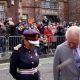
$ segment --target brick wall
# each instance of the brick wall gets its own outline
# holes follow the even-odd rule
[[[23,14],[27,14],[28,16],[28,18],[34,17],[33,18],[35,17],[35,13],[34,8],[35,10],[34,5],[34,0],[23,0],[22,4],[23,10]]]
[[[76,4],[77,6],[76,2],[77,4],[76,0],[69,0],[69,20],[71,21],[75,21],[77,19],[76,15],[77,15],[76,11],[77,9]]]
[[[69,20],[72,21],[76,21],[80,22],[80,0],[69,0]]]
[[[76,21],[80,22],[80,0],[59,0],[57,1],[61,2],[59,1],[64,2],[63,7],[59,13],[60,18],[63,18],[61,19],[68,21],[66,20],[72,21]],[[36,0],[39,1],[35,3],[37,4],[35,4],[34,0],[22,0],[23,10],[23,14],[27,14],[29,19],[30,18],[32,17],[35,18],[39,15],[41,15],[40,13],[40,11],[41,13],[40,8],[37,7],[40,7],[35,5],[38,4],[39,4],[41,0]],[[7,16],[12,17],[16,23],[17,20],[18,22],[18,14],[19,16],[18,11],[18,0],[15,1],[15,6],[8,6],[7,10],[9,10],[5,12],[7,12]],[[1,0],[4,1],[8,1],[6,0]]]
[[[68,21],[68,15],[69,17],[68,12],[69,14],[68,9],[68,2],[63,0],[60,0],[59,3],[59,9],[58,7],[59,11],[59,17],[61,21],[65,21],[63,20]]]
[[[14,2],[16,3],[13,5],[8,5],[8,9],[7,14],[8,17],[12,17],[15,23],[18,21],[18,0]],[[9,1],[8,3],[10,4]]]
[[[23,10],[23,14],[27,14],[28,16],[28,18],[34,18],[36,20],[40,14],[40,6],[39,8],[40,4],[40,1],[42,0],[23,0],[22,4]]]
[[[68,2],[64,2],[64,11],[63,9],[64,13],[64,20],[67,21],[68,21],[69,12],[68,11]]]
[[[22,5],[28,7],[34,7],[34,0],[22,0]]]

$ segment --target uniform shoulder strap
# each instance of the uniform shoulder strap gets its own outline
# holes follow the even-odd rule
[[[13,48],[15,49],[13,50],[19,50],[19,49],[22,45],[23,44],[19,44]]]

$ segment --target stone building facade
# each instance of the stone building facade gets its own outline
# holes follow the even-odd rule
[[[62,21],[63,20],[67,21],[71,21],[75,22],[76,21],[80,23],[80,0],[57,0],[59,4],[59,6],[62,6],[61,11],[59,8],[59,13],[60,11],[59,16]]]
[[[18,5],[16,5],[20,2],[17,0],[16,1],[15,3],[15,0],[0,0],[0,20],[3,21],[7,18],[10,17],[12,17],[14,21],[14,22],[18,21],[18,14],[19,16],[18,11]]]
[[[52,22],[52,20],[54,21],[59,18],[61,21],[76,21],[80,22],[80,0],[0,0],[0,20],[4,21],[6,19],[4,18],[11,17],[12,17],[15,23],[16,22],[17,22],[20,17],[21,19],[23,15],[23,20],[24,18],[27,22],[28,20],[29,19],[34,19],[34,21],[39,20],[40,20],[44,17],[42,16],[47,16]]]
[[[53,22],[58,21],[59,14],[58,9],[58,4],[57,0],[42,0],[41,3],[41,16],[44,17],[42,16],[47,16],[50,21]]]
[[[44,17],[42,16],[46,16],[51,20],[55,19],[54,20],[58,17],[58,9],[57,2],[54,0],[0,0],[0,20],[5,20],[5,18],[10,17],[12,17],[15,23],[16,22],[17,22],[19,18],[22,18],[23,16],[23,20],[24,18],[27,22],[29,19],[34,19],[34,21],[39,20],[40,20]]]
[[[67,0],[58,0],[58,9],[59,15],[58,15],[61,21],[65,21],[63,20],[68,21],[69,17],[69,13],[68,2]]]
[[[40,2],[39,1],[41,0],[36,1],[38,0],[23,0],[22,3],[22,15],[24,20],[25,18],[28,22],[28,19],[34,19],[34,20],[38,18],[39,13],[40,9],[40,4],[39,6]]]
[[[58,16],[58,3],[54,0],[26,0],[28,1],[24,0],[22,2],[22,8],[23,16],[27,18],[27,19],[32,18],[34,18],[35,22],[36,20],[40,20],[45,16],[47,16],[52,22],[53,18],[55,20]]]

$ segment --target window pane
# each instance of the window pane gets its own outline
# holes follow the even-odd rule
[[[58,4],[55,2],[51,4],[51,9],[58,9]]]
[[[0,11],[4,11],[4,5],[0,4]]]
[[[49,1],[51,0],[47,0],[45,1]]]
[[[42,1],[42,3],[41,7],[44,8],[50,8],[50,2],[48,2]]]
[[[5,19],[5,13],[4,8],[5,8],[4,4],[0,4],[0,20],[4,21]]]

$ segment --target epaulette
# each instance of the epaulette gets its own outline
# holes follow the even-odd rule
[[[13,48],[15,49],[13,50],[19,50],[19,49],[22,45],[23,44],[19,44]]]

